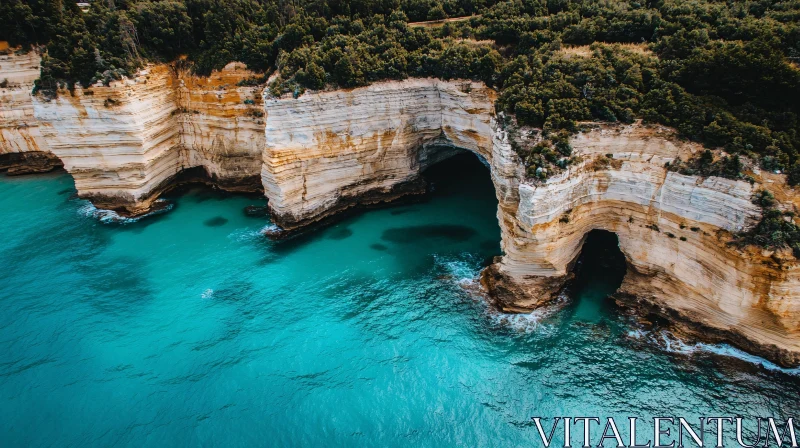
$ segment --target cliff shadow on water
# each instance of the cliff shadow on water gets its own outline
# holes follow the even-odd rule
[[[573,269],[575,277],[568,290],[575,302],[572,307],[573,319],[588,321],[597,321],[611,309],[615,306],[610,296],[619,288],[626,273],[626,262],[624,254],[620,251],[618,238],[615,233],[603,230],[596,229],[589,232]]]

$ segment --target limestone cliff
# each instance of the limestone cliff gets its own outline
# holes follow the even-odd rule
[[[110,208],[134,214],[148,210],[159,189],[180,170],[179,152],[172,149],[180,143],[175,113],[177,109],[175,92],[173,88],[174,78],[166,66],[143,69],[135,78],[113,82],[108,86],[96,85],[83,89],[78,86],[71,92],[62,89],[55,99],[34,96],[34,110],[44,136],[53,152],[63,160],[65,168],[74,177],[79,196],[89,199],[100,208]]]
[[[523,312],[547,303],[565,283],[588,232],[594,228],[616,232],[629,267],[619,295],[620,300],[689,323],[707,333],[785,364],[800,364],[800,277],[797,260],[791,254],[762,252],[754,248],[740,249],[728,244],[732,233],[746,229],[760,218],[760,209],[750,202],[756,188],[769,188],[785,205],[799,202],[780,176],[756,175],[756,183],[688,176],[668,171],[665,163],[700,150],[699,146],[679,141],[669,129],[640,126],[599,126],[575,136],[571,143],[581,161],[543,181],[528,179],[503,127],[494,119],[494,91],[474,82],[425,79],[385,82],[358,89],[306,93],[298,98],[273,98],[246,80],[254,76],[238,63],[206,78],[194,77],[175,66],[150,66],[131,79],[67,91],[52,99],[26,94],[28,87],[3,89],[2,153],[56,154],[75,179],[79,194],[102,208],[113,208],[129,214],[145,213],[163,190],[188,173],[233,190],[254,190],[262,183],[274,221],[286,231],[301,228],[358,204],[371,204],[425,191],[420,173],[428,166],[459,151],[472,151],[488,164],[496,192],[504,255],[485,271],[482,280],[501,310]],[[9,78],[8,85],[30,86],[38,60],[33,56],[0,63],[0,78]]]
[[[38,122],[35,118],[31,93],[35,81],[39,76],[40,55],[33,51],[23,54],[17,54],[8,50],[6,54],[0,54],[0,170],[8,170],[8,174],[21,174],[48,171],[61,165],[61,161],[49,151],[48,143],[41,135]]]
[[[604,229],[617,233],[629,267],[619,296],[662,314],[691,323],[694,327],[784,364],[800,364],[800,300],[796,296],[800,279],[794,257],[727,246],[731,233],[746,229],[759,219],[761,210],[750,201],[759,185],[713,177],[703,178],[667,171],[665,163],[700,150],[699,146],[679,141],[668,128],[636,126],[602,127],[576,135],[570,143],[582,161],[543,182],[527,179],[505,131],[493,120],[493,92],[478,84],[417,79],[343,91],[307,93],[299,98],[265,98],[266,140],[262,177],[271,210],[277,224],[289,229],[307,225],[358,203],[389,199],[418,191],[418,175],[430,162],[452,155],[457,147],[475,152],[488,163],[496,190],[504,256],[484,272],[483,281],[500,309],[515,312],[528,311],[549,302],[564,284],[589,230]]]
[[[161,193],[172,184],[179,173],[186,172],[196,177],[198,173],[188,169],[200,167],[202,176],[220,186],[239,191],[260,190],[258,178],[263,137],[261,111],[254,103],[260,100],[260,87],[238,87],[235,83],[253,75],[235,63],[207,78],[199,78],[166,65],[148,66],[133,78],[113,82],[107,86],[100,84],[85,88],[77,87],[71,92],[64,90],[54,99],[36,96],[34,100],[34,110],[44,137],[53,152],[62,159],[68,172],[73,175],[80,196],[89,199],[98,207],[114,209],[130,216],[147,212]]]
[[[430,79],[417,79],[398,82],[382,83],[359,89],[305,94],[299,98],[265,99],[266,139],[262,177],[274,221],[283,228],[289,230],[317,221],[358,203],[369,203],[392,199],[402,195],[424,191],[419,174],[429,164],[452,153],[454,146],[472,150],[488,161],[491,157],[491,117],[493,108],[494,92],[479,84],[467,82],[448,82]]]
[[[178,102],[180,113],[178,117],[181,147],[186,151],[183,166],[202,166],[216,184],[230,190],[243,191],[256,191],[261,189],[260,173],[265,139],[262,100],[263,86],[242,86],[243,82],[253,79],[256,75],[240,63],[231,63],[219,72],[214,72],[208,77],[193,76],[184,70],[179,72]]]
[[[495,290],[495,296],[501,307],[511,310],[528,310],[547,302],[564,282],[588,232],[593,229],[603,229],[617,233],[628,267],[619,296],[663,315],[700,325],[694,329],[707,332],[785,364],[800,363],[800,301],[796,293],[800,278],[796,260],[784,254],[762,253],[754,248],[741,250],[729,245],[731,233],[745,230],[759,219],[761,210],[750,201],[759,185],[713,177],[686,176],[666,170],[665,164],[680,155],[702,150],[696,145],[677,141],[668,129],[636,126],[606,127],[577,135],[572,141],[574,152],[585,160],[543,183],[523,182],[519,188],[519,205],[515,213],[501,219],[504,255],[502,261],[488,269],[483,281]]]

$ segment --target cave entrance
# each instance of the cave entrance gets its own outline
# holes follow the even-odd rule
[[[422,174],[428,182],[432,191],[437,194],[475,194],[477,198],[483,199],[489,196],[496,203],[496,198],[489,168],[485,161],[479,156],[467,150],[459,150],[455,154],[423,167]]]
[[[501,235],[497,215],[498,203],[490,170],[485,161],[469,150],[459,150],[453,155],[448,155],[424,166],[422,174],[428,183],[429,192],[427,199],[431,213],[430,220],[432,226],[448,226],[441,229],[453,229],[451,237],[458,244],[451,246],[452,250],[469,252],[483,257],[484,264],[501,253],[500,244]],[[436,244],[435,250],[447,250],[443,241]],[[453,151],[453,148],[447,148],[442,151]],[[462,239],[457,237],[463,234]]]
[[[570,292],[575,302],[573,318],[577,320],[594,322],[600,320],[613,305],[607,298],[617,290],[621,284],[626,272],[626,259],[619,246],[619,241],[616,234],[605,230],[595,229],[588,233],[576,263],[573,269],[575,276]]]

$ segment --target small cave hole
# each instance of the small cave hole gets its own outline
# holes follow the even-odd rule
[[[603,230],[596,229],[589,232],[573,269],[575,276],[570,289],[576,303],[575,315],[582,320],[596,321],[600,319],[602,309],[610,303],[604,300],[619,288],[626,273],[626,259],[619,246],[619,240],[615,233]]]

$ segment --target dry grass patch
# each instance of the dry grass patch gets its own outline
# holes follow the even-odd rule
[[[566,58],[579,57],[592,57],[593,52],[590,45],[584,45],[580,46],[563,46],[558,52]],[[613,46],[618,46],[620,49],[634,53],[650,57],[655,56],[645,43],[621,43],[609,44],[603,43],[604,45]]]
[[[483,46],[487,46],[497,48],[497,46],[494,41],[490,40],[480,40],[465,38],[459,38],[452,41],[455,43],[459,43],[468,45],[476,47]]]
[[[579,57],[585,57],[587,58],[592,56],[592,51],[589,45],[582,46],[576,46],[562,47],[558,52],[566,58]]]
[[[442,26],[446,23],[455,22],[459,22],[469,20],[469,19],[481,17],[481,15],[471,15],[473,16],[458,17],[439,20],[416,22],[409,22],[408,26],[412,27],[433,28],[437,28]]]

